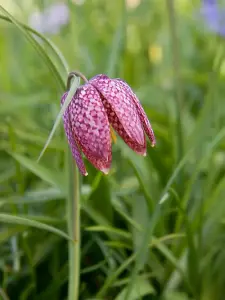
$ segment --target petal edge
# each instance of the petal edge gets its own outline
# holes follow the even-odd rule
[[[88,174],[85,167],[80,151],[76,142],[73,135],[70,119],[69,114],[69,107],[67,107],[67,109],[64,114],[63,117],[63,119],[64,127],[68,142],[69,143],[72,154],[80,171],[82,175],[87,176]],[[64,102],[68,93],[66,91],[62,97],[61,101],[61,105],[63,105]]]
[[[146,134],[151,142],[151,146],[154,147],[156,143],[155,136],[149,120],[138,98],[127,83],[121,79],[118,78],[114,79],[114,80],[121,83],[126,91],[132,95],[133,102],[134,102],[137,108],[140,118]]]

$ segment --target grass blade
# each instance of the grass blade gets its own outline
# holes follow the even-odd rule
[[[52,51],[56,56],[60,62],[63,68],[65,69],[66,73],[70,72],[69,71],[69,68],[67,62],[60,51],[56,46],[56,45],[43,35],[37,31],[25,24],[17,21],[18,24],[26,30],[30,32],[42,40]],[[13,23],[12,19],[3,15],[0,15],[0,19],[4,20],[10,23]]]
[[[71,241],[73,241],[66,233],[54,227],[31,219],[13,215],[0,213],[0,222],[11,224],[15,224],[24,226],[33,227],[38,229],[45,230],[52,233],[56,234],[59,236]]]
[[[63,191],[65,188],[65,186],[62,180],[61,176],[52,170],[45,168],[47,167],[42,166],[36,162],[31,159],[20,154],[12,153],[9,154],[14,158],[23,166],[39,177],[46,182],[47,182],[52,185],[58,187]]]
[[[37,162],[39,162],[44,153],[52,139],[55,132],[57,128],[58,127],[63,115],[67,108],[75,93],[80,83],[80,79],[79,77],[75,77],[75,81],[73,85],[71,87],[64,103],[54,123],[53,127],[45,144],[44,147],[39,156]]]
[[[30,43],[43,59],[49,68],[52,73],[52,74],[61,88],[61,90],[65,90],[65,84],[61,76],[56,67],[46,52],[43,48],[29,32],[2,6],[0,4],[0,9],[12,22],[20,31],[26,38]]]

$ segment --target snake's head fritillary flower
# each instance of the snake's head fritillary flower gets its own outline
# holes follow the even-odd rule
[[[137,97],[131,89],[128,84],[120,79],[111,79],[105,75],[100,74],[94,77],[78,88],[66,110],[63,117],[64,125],[65,130],[72,153],[80,171],[84,175],[88,175],[81,155],[81,151],[94,167],[107,174],[110,168],[112,159],[111,140],[111,126],[131,149],[137,153],[144,156],[146,155],[146,141],[145,132],[151,142],[152,147],[155,145],[155,139],[153,131],[149,121],[140,102]],[[65,92],[61,100],[61,105],[63,104],[69,92]]]

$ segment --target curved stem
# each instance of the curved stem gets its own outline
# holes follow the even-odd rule
[[[69,73],[67,80],[67,90],[69,90],[71,85],[71,80],[74,79],[72,78],[76,76],[79,77],[86,83],[89,81],[87,79],[81,72],[77,71],[73,71]]]

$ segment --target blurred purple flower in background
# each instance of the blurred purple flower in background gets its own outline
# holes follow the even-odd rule
[[[225,5],[224,7],[220,7],[218,0],[202,0],[202,5],[200,11],[201,16],[204,20],[207,26],[211,31],[220,35],[225,36]]]
[[[69,22],[69,7],[64,3],[60,3],[59,1],[59,3],[51,5],[42,12],[35,12],[31,14],[28,21],[30,26],[39,32],[43,34],[49,33],[50,34],[55,34],[59,33],[60,29]]]

